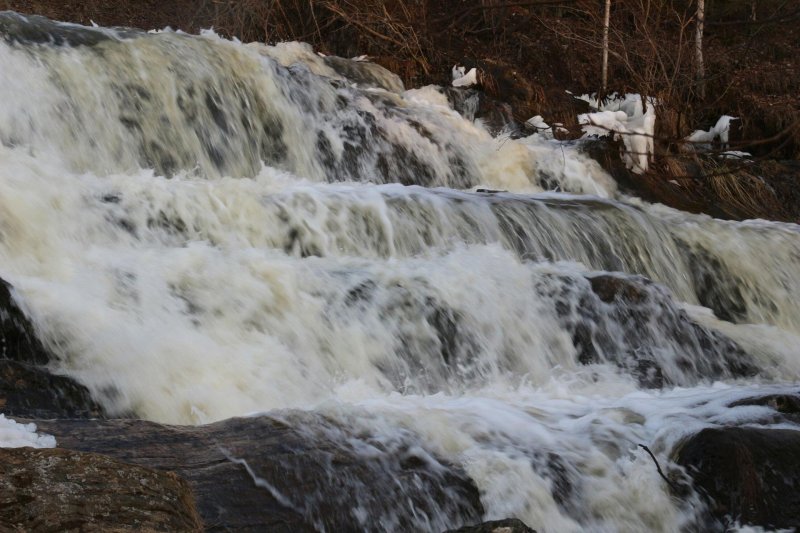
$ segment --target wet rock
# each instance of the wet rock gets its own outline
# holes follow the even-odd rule
[[[14,448],[0,450],[0,524],[13,530],[28,531],[202,531],[202,524],[195,508],[192,494],[188,484],[175,474],[124,463],[102,455],[57,449]]]
[[[425,529],[444,530],[465,523],[477,522],[483,513],[477,489],[467,475],[458,468],[438,461],[410,437],[400,437],[394,442],[378,439],[315,414],[287,412],[279,419],[271,417],[236,418],[205,426],[191,427],[166,426],[137,420],[66,420],[36,421],[40,431],[55,436],[59,447],[104,454],[119,460],[159,470],[174,471],[188,482],[195,496],[198,512],[209,530],[272,531],[277,532],[380,530],[389,527],[407,531]]]
[[[706,429],[686,440],[674,453],[675,461],[686,468],[692,477],[696,488],[708,498],[710,514],[726,527],[735,520],[748,524],[770,528],[792,528],[800,526],[800,431],[793,430],[728,427]]]
[[[573,343],[578,353],[578,360],[583,364],[606,362],[614,363],[637,378],[643,387],[658,388],[670,384],[689,384],[700,379],[749,376],[757,373],[757,368],[738,344],[721,334],[695,323],[675,302],[667,290],[643,277],[621,274],[598,273],[587,275],[588,288],[575,280],[564,278],[555,290],[543,284],[542,291],[549,291],[555,302],[555,309],[564,327],[571,332]]]
[[[340,75],[364,87],[375,87],[384,89],[391,92],[400,93],[404,92],[404,86],[399,76],[378,64],[367,61],[360,61],[334,56],[325,56],[323,60],[330,67]]]
[[[68,377],[55,375],[50,372],[44,367],[0,358],[0,411],[10,416],[46,418],[99,417],[105,416],[105,410],[93,400],[88,389]]]
[[[336,313],[352,313],[357,317],[363,313],[371,313],[377,308],[383,322],[392,325],[397,339],[397,358],[392,357],[378,363],[379,369],[398,389],[410,387],[408,377],[413,375],[422,392],[433,392],[457,372],[464,372],[474,360],[477,350],[473,332],[464,326],[462,313],[448,305],[427,282],[416,279],[384,285],[380,285],[371,279],[361,281],[349,290]]]
[[[513,139],[526,135],[522,124],[514,118],[512,109],[509,104],[496,100],[488,96],[482,90],[471,88],[447,87],[443,91],[452,108],[468,120],[473,121],[479,120],[493,137],[503,133],[509,133]]]
[[[2,11],[0,15],[0,38],[11,44],[49,44],[57,46],[93,46],[99,43],[113,39],[112,31],[120,38],[128,38],[141,35],[141,31],[128,28],[95,28],[73,24],[53,21],[39,15],[30,15],[24,16],[11,11]]]
[[[51,360],[48,352],[35,335],[33,326],[18,305],[13,293],[12,286],[0,278],[0,357],[17,361],[39,364],[45,364]]]
[[[769,407],[774,413],[773,417],[771,421],[775,423],[787,422],[791,423],[800,424],[800,395],[782,394],[773,394],[740,400],[728,405],[731,407],[748,406],[748,405]]]
[[[0,411],[9,415],[29,417],[93,417],[104,416],[104,410],[92,399],[89,390],[69,377],[55,375],[45,366],[54,359],[36,336],[33,326],[18,305],[11,286],[0,279],[0,372]]]
[[[506,519],[504,520],[490,521],[471,526],[466,526],[456,530],[451,530],[445,533],[537,533],[518,519]]]
[[[640,344],[634,351],[640,355],[636,359],[640,377],[662,374],[655,359],[644,356],[648,349],[657,345],[657,339],[648,337],[655,331],[666,331],[677,356],[675,363],[679,371],[685,374],[705,378],[734,377],[757,375],[758,369],[739,345],[722,334],[695,323],[675,302],[666,290],[643,277],[607,274],[589,276],[592,290],[603,302],[611,307],[609,316],[621,326],[625,340],[630,345]],[[666,383],[673,382],[667,374],[664,378]]]
[[[735,277],[732,272],[707,250],[678,241],[680,251],[687,262],[698,301],[704,306],[713,310],[716,316],[723,320],[735,322],[744,322],[747,317],[747,305],[739,287],[744,285],[743,281]]]

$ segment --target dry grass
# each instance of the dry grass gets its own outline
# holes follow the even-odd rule
[[[734,218],[763,218],[767,215],[773,217],[783,211],[781,203],[776,197],[773,191],[764,180],[744,169],[720,172],[718,168],[717,172],[709,177],[710,186],[721,203],[721,207]]]

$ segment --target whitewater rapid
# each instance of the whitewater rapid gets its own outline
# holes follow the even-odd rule
[[[729,405],[758,394],[795,392],[800,375],[800,227],[763,221],[725,222],[619,196],[612,179],[574,143],[493,136],[452,110],[436,87],[405,91],[396,76],[368,63],[322,58],[302,44],[246,45],[217,37],[66,27],[5,16],[5,41],[0,43],[0,277],[11,283],[45,344],[60,358],[52,367],[86,385],[108,411],[176,424],[198,424],[258,413],[279,417],[288,409],[315,411],[388,443],[413,439],[424,450],[465,469],[479,488],[487,519],[517,516],[539,531],[677,531],[691,526],[702,505],[695,494],[681,500],[672,496],[639,443],[649,446],[664,464],[681,439],[704,427],[734,423],[774,426],[767,407]],[[637,286],[631,300],[604,298],[601,285],[611,279]],[[443,506],[439,517],[419,517],[418,528],[432,530],[459,523]],[[43,28],[49,40],[9,28],[9,22]]]

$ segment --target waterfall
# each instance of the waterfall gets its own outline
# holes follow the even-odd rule
[[[676,531],[691,524],[699,503],[672,499],[638,442],[665,458],[682,437],[712,424],[761,420],[758,408],[729,406],[758,392],[787,391],[800,377],[800,227],[764,221],[726,222],[650,204],[618,194],[613,179],[574,142],[492,135],[452,109],[437,87],[406,90],[395,75],[371,63],[321,56],[302,43],[244,44],[215,36],[84,27],[0,12],[0,276],[13,285],[44,343],[59,357],[52,367],[85,385],[108,410],[166,423],[201,424],[241,416],[294,409],[325,417],[391,445],[418,446],[465,470],[477,485],[488,518],[517,516],[541,531]],[[436,516],[385,520],[386,529],[434,529],[457,521],[455,506],[442,504]]]

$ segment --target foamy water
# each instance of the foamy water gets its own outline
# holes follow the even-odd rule
[[[199,424],[254,413],[280,417],[287,408],[315,411],[388,443],[411,438],[443,461],[460,466],[476,481],[488,519],[517,516],[539,531],[678,531],[691,525],[702,505],[696,497],[673,498],[640,444],[648,445],[664,465],[679,440],[704,427],[731,424],[776,425],[768,407],[728,405],[759,394],[796,392],[800,371],[800,234],[798,226],[766,222],[726,223],[616,196],[613,180],[575,146],[544,139],[497,139],[451,110],[435,88],[403,92],[392,75],[375,67],[357,80],[345,76],[303,45],[259,46],[169,32],[120,38],[106,31],[98,42],[80,47],[0,42],[0,125],[0,276],[14,285],[39,334],[59,359],[52,366],[84,383],[106,408],[161,422]],[[635,302],[602,300],[591,281],[606,271],[646,276],[659,283],[640,285]],[[420,519],[419,529],[458,523],[443,506],[439,517]],[[642,380],[640,360],[657,369],[662,388]],[[741,350],[716,339],[720,333],[737,342]],[[471,192],[482,186],[507,193]],[[563,193],[543,192],[555,183]]]

